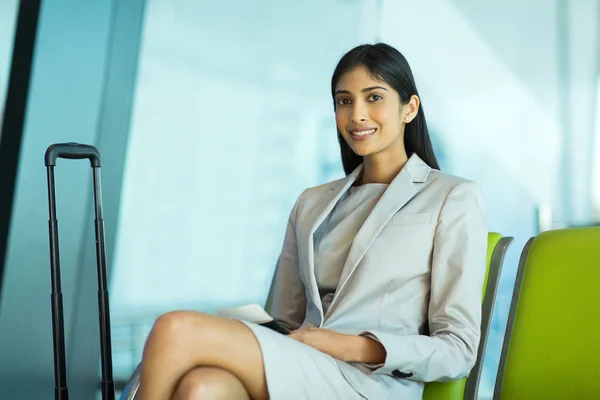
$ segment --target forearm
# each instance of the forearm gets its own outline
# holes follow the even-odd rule
[[[386,357],[386,351],[383,345],[377,341],[368,337],[353,335],[346,335],[339,345],[343,346],[344,350],[342,354],[342,361],[349,362],[358,362],[368,364],[384,364]]]

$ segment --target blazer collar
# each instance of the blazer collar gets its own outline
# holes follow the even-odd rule
[[[298,244],[302,249],[306,251],[307,279],[308,291],[313,302],[319,311],[320,322],[316,323],[320,325],[324,319],[322,306],[315,274],[314,253],[314,240],[313,235],[316,230],[333,209],[335,205],[341,197],[360,176],[363,166],[361,165],[345,178],[338,181],[331,185],[311,212],[306,217],[306,229],[301,234],[301,239]]]
[[[431,170],[431,167],[424,162],[416,153],[413,153],[403,168],[408,174],[411,178],[413,183],[422,183],[426,181]],[[394,184],[394,181],[391,183]]]
[[[373,241],[386,224],[390,218],[419,192],[414,183],[421,183],[427,180],[431,168],[417,155],[413,154],[396,177],[392,181],[359,230],[352,244],[339,281],[335,296],[327,314],[331,313],[348,280],[355,270]],[[314,243],[313,234],[323,221],[329,215],[340,198],[361,175],[363,168],[362,163],[352,173],[329,189],[308,219],[309,223],[306,225],[311,229],[307,232],[307,256],[308,275],[310,282],[309,291],[322,314],[322,305],[320,301],[319,293],[314,270]]]
[[[416,153],[413,153],[397,176],[392,181],[375,207],[371,214],[383,208],[389,208],[394,209],[392,215],[402,207],[410,198],[403,202],[399,200],[407,195],[402,195],[408,187],[411,192],[415,187],[412,183],[421,183],[426,182],[431,169]],[[313,234],[323,221],[327,217],[341,197],[361,176],[364,166],[365,165],[361,164],[345,178],[337,182],[330,187],[309,217],[310,234]]]
[[[313,214],[313,222],[310,226],[310,234],[314,233],[319,226],[331,211],[337,202],[341,197],[362,175],[364,165],[361,164],[345,178],[337,182],[326,193]],[[386,189],[386,193],[392,189],[392,191],[398,190],[399,182],[408,182],[421,183],[426,182],[431,169],[416,153],[413,153],[402,169]],[[407,177],[400,177],[404,175]]]

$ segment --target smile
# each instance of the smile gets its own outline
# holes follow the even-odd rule
[[[375,133],[377,129],[373,128],[374,129],[361,130],[355,131],[351,131],[350,133],[353,138],[359,140],[365,139],[371,136]]]

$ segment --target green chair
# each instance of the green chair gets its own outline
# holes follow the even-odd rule
[[[494,400],[557,399],[577,400],[600,399],[600,340],[598,334],[600,330],[600,227],[562,229],[544,232],[529,240],[522,253],[517,274],[494,393]]]
[[[482,299],[483,297],[481,331],[481,337],[477,356],[477,360],[468,377],[448,382],[427,382],[424,389],[423,400],[475,400],[477,397],[478,388],[483,367],[483,361],[491,324],[492,317],[500,276],[505,254],[508,248],[514,239],[511,237],[503,237],[498,233],[490,232],[488,235],[488,241],[486,265],[486,273],[484,281]]]

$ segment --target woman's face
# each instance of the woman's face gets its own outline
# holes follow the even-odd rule
[[[353,151],[360,156],[366,157],[389,151],[396,153],[405,154],[404,143],[404,124],[410,121],[414,116],[411,111],[414,107],[413,98],[407,105],[402,105],[399,95],[393,88],[383,81],[374,79],[365,67],[358,67],[342,75],[336,87],[335,96],[336,107],[335,112],[337,128]]]

